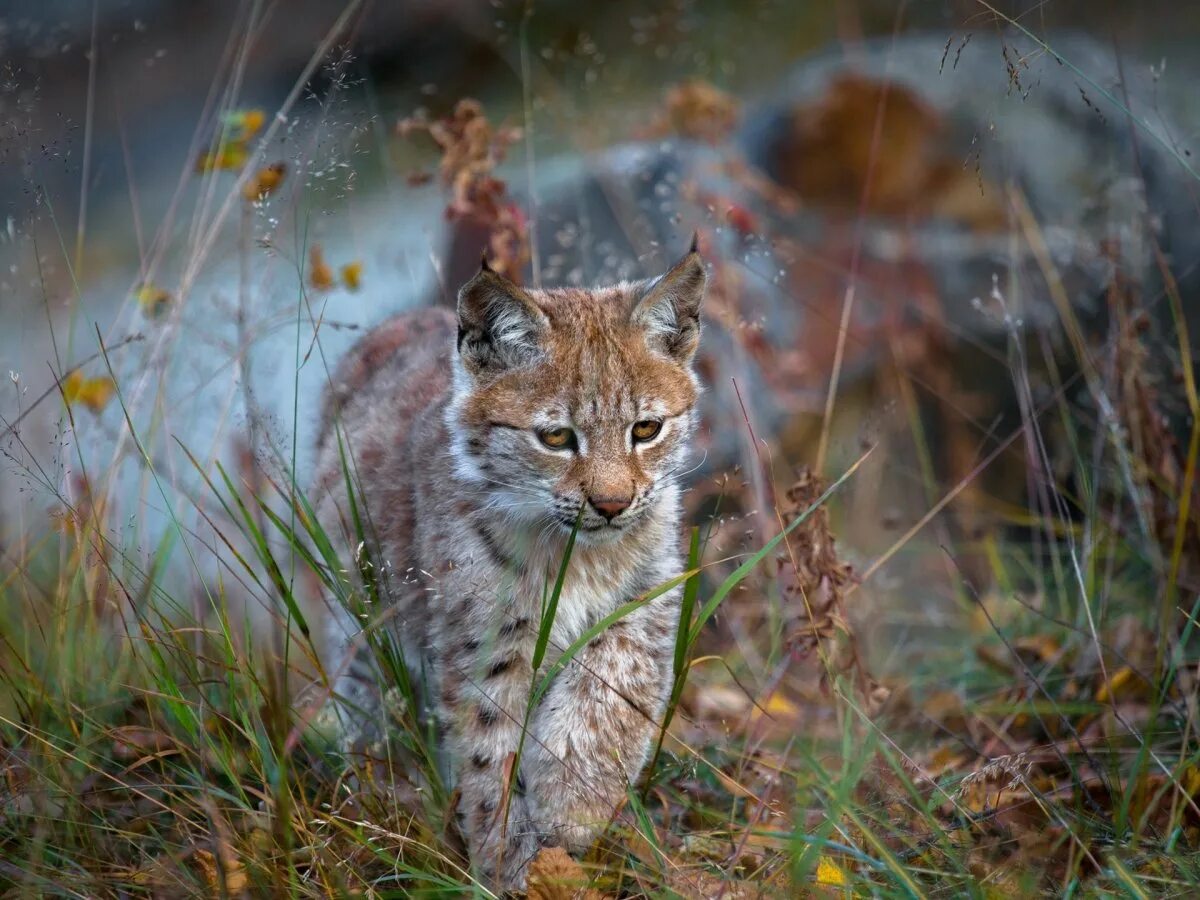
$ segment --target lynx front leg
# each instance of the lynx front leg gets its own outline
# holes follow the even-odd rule
[[[525,780],[519,776],[508,790],[510,768],[520,741],[531,684],[527,623],[514,619],[501,628],[495,640],[461,642],[446,654],[439,668],[439,704],[441,721],[447,726],[446,742],[454,770],[454,781],[459,792],[458,817],[474,865],[486,882],[503,890],[523,889],[528,865],[540,848],[546,834],[533,820],[527,800]]]
[[[535,819],[554,833],[555,842],[577,852],[583,850],[610,820],[627,787],[639,775],[659,725],[671,674],[671,631],[678,614],[678,599],[669,594],[616,623],[588,644],[559,675],[538,708],[522,766]]]

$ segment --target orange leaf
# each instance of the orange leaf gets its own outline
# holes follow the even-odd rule
[[[323,291],[331,290],[335,284],[333,272],[325,260],[321,246],[314,243],[310,248],[309,255],[309,284],[314,290]]]
[[[246,182],[243,188],[243,195],[246,200],[252,202],[263,200],[277,189],[286,177],[287,167],[281,160],[261,169]]]
[[[598,900],[601,896],[597,891],[585,888],[588,879],[582,867],[562,847],[549,847],[541,850],[529,866],[527,900]]]

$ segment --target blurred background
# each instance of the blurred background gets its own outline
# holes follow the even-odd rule
[[[230,609],[249,611],[259,633],[296,620],[262,576],[267,542],[291,574],[306,566],[282,536],[233,502],[265,496],[294,512],[308,482],[320,395],[339,356],[373,324],[417,304],[449,304],[485,250],[495,267],[524,284],[588,284],[661,273],[697,233],[712,274],[699,367],[707,388],[686,507],[703,536],[704,598],[744,559],[808,509],[812,515],[718,609],[674,727],[725,780],[696,787],[695,770],[664,763],[655,776],[680,793],[661,815],[702,800],[753,823],[777,799],[805,829],[841,816],[776,774],[793,767],[811,788],[836,767],[792,756],[794,735],[871,748],[877,730],[905,761],[855,794],[864,814],[918,855],[923,834],[961,821],[960,801],[1000,829],[987,863],[1022,858],[1061,887],[1115,839],[1109,809],[1176,847],[1200,839],[1193,636],[1200,574],[1196,358],[1200,312],[1200,4],[1069,0],[778,0],[570,3],[557,0],[242,0],[8,0],[0,9],[0,604],[0,716],[36,718],[28,709],[110,710],[111,729],[171,719],[121,683],[99,694],[119,633],[160,605],[169,621],[211,624]],[[1003,803],[1031,804],[1049,812],[1016,834]],[[902,793],[915,770],[954,802]],[[189,689],[201,696],[224,677],[198,674]],[[1055,861],[1032,850],[1054,832]],[[770,766],[758,754],[787,745]]]

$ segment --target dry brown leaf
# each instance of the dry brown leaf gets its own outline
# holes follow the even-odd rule
[[[220,886],[223,867],[225,893],[231,896],[244,896],[248,885],[248,878],[244,868],[231,849],[226,847],[221,855],[220,866],[215,854],[207,849],[199,848],[195,850],[193,856],[205,880],[214,894],[222,894]]]
[[[854,635],[844,613],[844,595],[858,580],[851,566],[839,557],[825,505],[813,508],[825,490],[822,480],[805,466],[787,491],[780,512],[784,521],[793,521],[807,511],[807,518],[789,535],[785,551],[778,559],[778,576],[786,602],[787,642],[795,655],[804,657],[817,652],[823,664],[822,676],[827,678],[836,673],[848,677],[862,693],[870,714],[874,714],[889,698],[890,690],[876,681],[862,664]]]
[[[399,122],[398,131],[401,137],[424,131],[436,142],[442,153],[439,169],[442,184],[452,192],[445,214],[449,220],[464,220],[489,228],[490,267],[515,282],[521,282],[523,265],[529,261],[531,253],[526,219],[523,212],[508,194],[506,182],[496,177],[493,171],[504,160],[508,148],[523,135],[520,129],[506,126],[494,127],[485,115],[481,103],[471,99],[462,99],[456,106],[452,115],[433,121],[409,117]]]
[[[529,866],[527,900],[602,900],[603,895],[599,891],[586,887],[588,879],[582,867],[561,846],[542,849]]]

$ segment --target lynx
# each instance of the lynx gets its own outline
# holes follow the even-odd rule
[[[688,455],[699,385],[691,365],[700,337],[699,311],[707,280],[695,240],[690,251],[661,278],[594,289],[524,289],[484,265],[458,293],[457,316],[439,308],[399,315],[369,332],[339,365],[325,401],[316,474],[317,513],[332,533],[353,534],[341,449],[352,461],[356,499],[372,537],[357,552],[377,562],[386,602],[379,627],[392,629],[436,722],[447,773],[458,792],[457,818],[478,876],[501,889],[521,889],[529,862],[544,845],[582,851],[608,822],[644,765],[665,705],[679,608],[678,587],[656,594],[654,589],[679,577],[680,479]],[[379,724],[380,681],[363,649],[363,619],[337,609],[330,618],[328,662],[347,746]],[[532,708],[533,660],[542,614],[574,534],[541,674],[581,635],[631,599],[651,597],[578,649]]]

